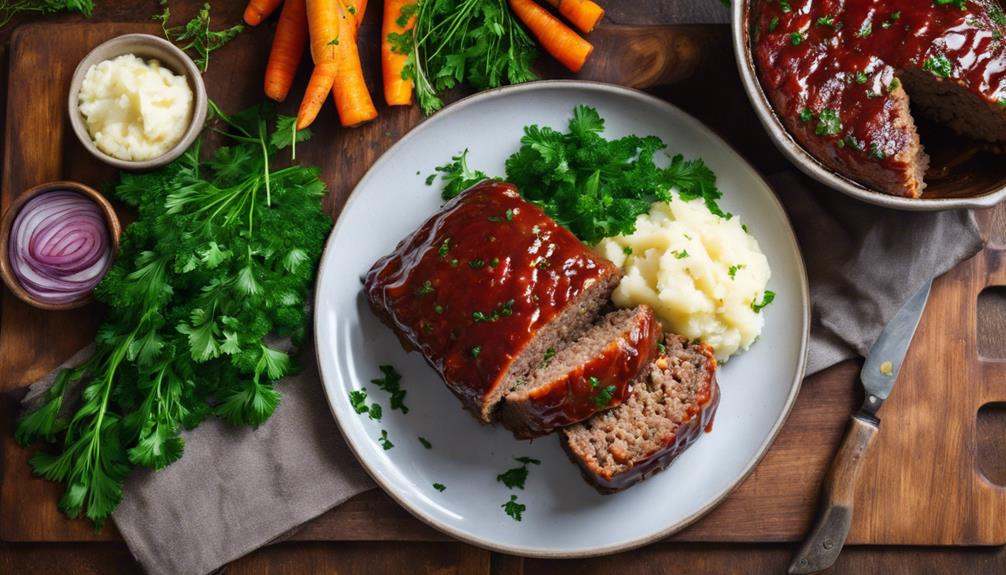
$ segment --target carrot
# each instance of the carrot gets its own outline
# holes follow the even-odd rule
[[[244,12],[244,21],[250,26],[256,26],[271,15],[278,7],[282,0],[250,0]]]
[[[346,127],[356,126],[372,120],[377,117],[377,112],[365,81],[356,40],[358,24],[353,14],[349,12],[342,0],[336,0],[342,12],[339,33],[340,41],[336,47],[336,59],[338,74],[332,91],[341,124]]]
[[[413,90],[413,85],[411,80],[403,78],[403,71],[409,55],[396,53],[392,48],[389,36],[394,33],[403,34],[411,30],[415,23],[415,15],[410,17],[405,26],[399,26],[398,21],[402,13],[402,7],[413,3],[415,0],[385,0],[383,17],[381,42],[383,79],[385,98],[388,106],[406,106],[412,104]]]
[[[306,11],[309,31],[311,55],[315,65],[297,116],[297,129],[304,129],[314,121],[335,81],[338,70],[336,52],[339,45],[346,42],[345,36],[340,43],[340,28],[341,14],[335,0],[306,0]]]
[[[362,25],[365,15],[368,3],[368,0],[355,0],[355,2],[350,2],[346,5],[353,8],[350,12],[354,14],[358,25]]]
[[[305,0],[286,0],[279,18],[265,74],[264,89],[266,96],[278,102],[284,101],[288,94],[307,41],[308,27]]]
[[[578,72],[582,67],[593,50],[593,46],[588,42],[550,13],[532,0],[509,0],[509,5],[517,16],[527,27],[545,50],[571,71]]]
[[[605,12],[603,8],[591,0],[547,0],[549,4],[556,8],[559,12],[565,18],[584,33],[590,33],[603,17]]]

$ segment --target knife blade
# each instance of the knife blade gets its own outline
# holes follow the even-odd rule
[[[866,396],[863,406],[852,416],[849,428],[824,481],[821,510],[816,522],[789,567],[790,575],[805,575],[819,572],[832,566],[841,552],[851,526],[856,485],[865,457],[879,430],[880,421],[877,412],[889,396],[897,380],[901,367],[923,314],[933,284],[931,279],[904,304],[887,324],[869,351],[860,375]]]

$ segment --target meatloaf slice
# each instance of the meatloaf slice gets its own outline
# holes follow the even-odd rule
[[[577,340],[562,348],[524,381],[506,395],[499,409],[499,420],[520,439],[532,438],[552,432],[557,428],[579,422],[601,411],[621,404],[631,394],[631,383],[655,357],[662,329],[651,307],[644,305],[636,308],[611,312],[603,317]]]
[[[719,400],[719,392],[715,377],[716,361],[712,348],[703,344],[690,345],[681,336],[668,336],[665,340],[666,349],[634,383],[631,396],[621,405],[581,423],[562,429],[560,435],[563,447],[580,467],[585,478],[603,493],[611,493],[628,487],[664,469],[711,426]]]
[[[395,331],[405,348],[418,350],[460,400],[481,422],[492,422],[496,406],[506,392],[528,377],[560,343],[574,338],[591,325],[621,277],[614,264],[596,254],[534,205],[525,201],[511,184],[486,181],[455,197],[371,268],[365,279],[365,289],[372,309]]]

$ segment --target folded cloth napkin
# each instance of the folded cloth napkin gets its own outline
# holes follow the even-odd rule
[[[260,428],[235,428],[214,419],[185,434],[185,457],[162,471],[135,471],[125,486],[125,496],[113,519],[140,563],[152,574],[202,575],[288,533],[306,521],[374,486],[345,444],[328,409],[315,364],[312,348],[302,353],[304,372],[277,383],[284,396],[274,415]],[[770,181],[791,216],[810,275],[813,320],[807,373],[812,373],[851,357],[864,354],[889,318],[927,279],[941,274],[976,253],[983,244],[972,211],[917,213],[892,211],[870,206],[829,190],[794,171],[773,176]],[[29,402],[52,384],[53,375],[33,385],[25,401]],[[90,354],[87,348],[66,363],[75,366]]]

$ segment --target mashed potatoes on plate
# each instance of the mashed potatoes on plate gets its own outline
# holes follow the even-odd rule
[[[627,308],[645,303],[653,307],[665,330],[712,345],[719,361],[724,362],[733,354],[745,350],[756,340],[764,324],[762,313],[753,304],[761,304],[771,272],[767,260],[754,237],[747,233],[736,216],[728,220],[712,214],[700,200],[685,202],[675,195],[672,201],[654,203],[649,212],[636,218],[636,232],[629,235],[605,238],[595,248],[622,269],[624,276],[612,297],[616,305]]]

